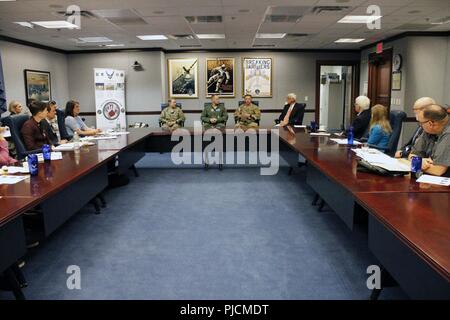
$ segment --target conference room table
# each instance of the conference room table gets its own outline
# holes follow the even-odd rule
[[[269,151],[271,135],[278,135],[280,155],[288,158],[288,163],[296,166],[299,154],[307,160],[306,181],[312,188],[342,219],[351,230],[360,215],[365,216],[368,223],[369,248],[410,297],[450,299],[450,246],[449,187],[418,183],[409,177],[389,177],[358,171],[357,166],[357,157],[350,146],[336,144],[327,136],[312,136],[303,128],[290,128],[262,128],[268,135]],[[0,272],[7,270],[26,253],[25,236],[22,217],[25,212],[37,207],[43,214],[44,236],[48,236],[108,186],[108,166],[113,162],[118,162],[120,171],[124,172],[148,152],[170,152],[177,141],[172,141],[172,132],[159,128],[129,128],[129,134],[120,134],[117,139],[95,141],[95,145],[83,147],[78,151],[63,152],[63,159],[39,164],[39,176],[28,178],[14,185],[0,185]],[[192,136],[204,134],[188,127],[183,134]],[[211,142],[202,141],[203,148]],[[416,285],[410,285],[414,279]]]

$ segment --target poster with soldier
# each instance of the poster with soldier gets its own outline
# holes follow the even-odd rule
[[[169,98],[198,98],[198,59],[194,58],[187,58],[183,59],[168,59],[168,78]]]
[[[243,58],[242,63],[243,91],[243,95],[248,94],[252,95],[254,97],[272,97],[272,58]]]
[[[209,97],[214,94],[216,94],[222,97],[235,97],[235,83],[234,79],[235,71],[235,62],[234,58],[206,58],[206,87],[207,96]]]

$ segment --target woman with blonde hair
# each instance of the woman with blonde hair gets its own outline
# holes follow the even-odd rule
[[[374,147],[381,149],[387,149],[391,134],[392,134],[392,129],[390,125],[387,108],[380,104],[378,104],[372,107],[371,112],[370,128],[369,135],[368,144]]]

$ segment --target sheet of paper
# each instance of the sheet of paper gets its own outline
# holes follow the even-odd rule
[[[331,140],[339,144],[340,145],[348,145],[348,140],[346,139],[332,138]],[[361,143],[355,140],[353,142],[354,145],[360,145]]]
[[[1,175],[0,178],[0,184],[15,184],[23,180],[28,178],[28,176],[17,176],[5,175]]]
[[[8,174],[23,173],[29,173],[29,171],[28,167],[12,166],[8,166]]]
[[[420,176],[416,181],[422,183],[434,184],[444,186],[450,186],[450,178],[442,177],[438,176],[435,176],[424,174]]]
[[[120,135],[127,135],[131,132],[121,132],[110,131],[106,132],[106,134],[111,135],[117,135],[115,136]]]
[[[6,126],[5,129],[5,131],[3,133],[3,137],[6,138],[11,137],[11,135],[10,128]]]
[[[294,125],[295,128],[306,128],[306,125]]]
[[[72,142],[64,144],[58,146],[53,149],[56,151],[69,151],[74,150],[74,143]],[[85,142],[80,142],[80,147],[88,145],[95,145],[95,143],[87,141],[83,141]]]
[[[62,152],[51,152],[51,160],[62,160]],[[37,154],[38,160],[38,162],[44,162],[43,154],[42,153],[38,153],[40,154]]]
[[[322,132],[316,132],[318,133],[311,132],[310,135],[313,136],[330,136],[330,133]]]

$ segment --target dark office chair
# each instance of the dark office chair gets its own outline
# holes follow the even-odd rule
[[[253,104],[259,107],[259,101],[252,101]],[[244,100],[243,102],[242,100],[238,102],[239,107],[240,106],[244,104]],[[260,119],[254,121],[258,124],[259,127],[260,123]],[[234,121],[235,119],[235,125],[237,122],[237,120],[235,116]]]
[[[161,111],[165,109],[170,104],[166,103],[161,103]],[[182,108],[182,104],[180,103],[176,103],[176,106],[180,108],[181,110]],[[180,124],[181,127],[184,127],[184,122],[183,120]],[[159,126],[162,127],[162,124],[160,120],[159,122]]]
[[[61,139],[64,140],[71,140],[72,138],[73,137],[68,134],[65,124],[65,115],[64,111],[58,109],[56,110],[58,126]]]
[[[205,102],[204,104],[204,108],[209,107],[213,106],[212,105],[212,103],[210,102]],[[224,107],[224,103],[222,102],[218,104],[220,105],[218,106]]]
[[[20,160],[26,157],[28,154],[41,152],[41,149],[35,150],[27,151],[22,139],[21,130],[24,123],[29,119],[29,115],[14,115],[12,116],[8,116],[3,119],[3,123],[10,128],[11,133],[11,137],[15,145],[18,159]]]

